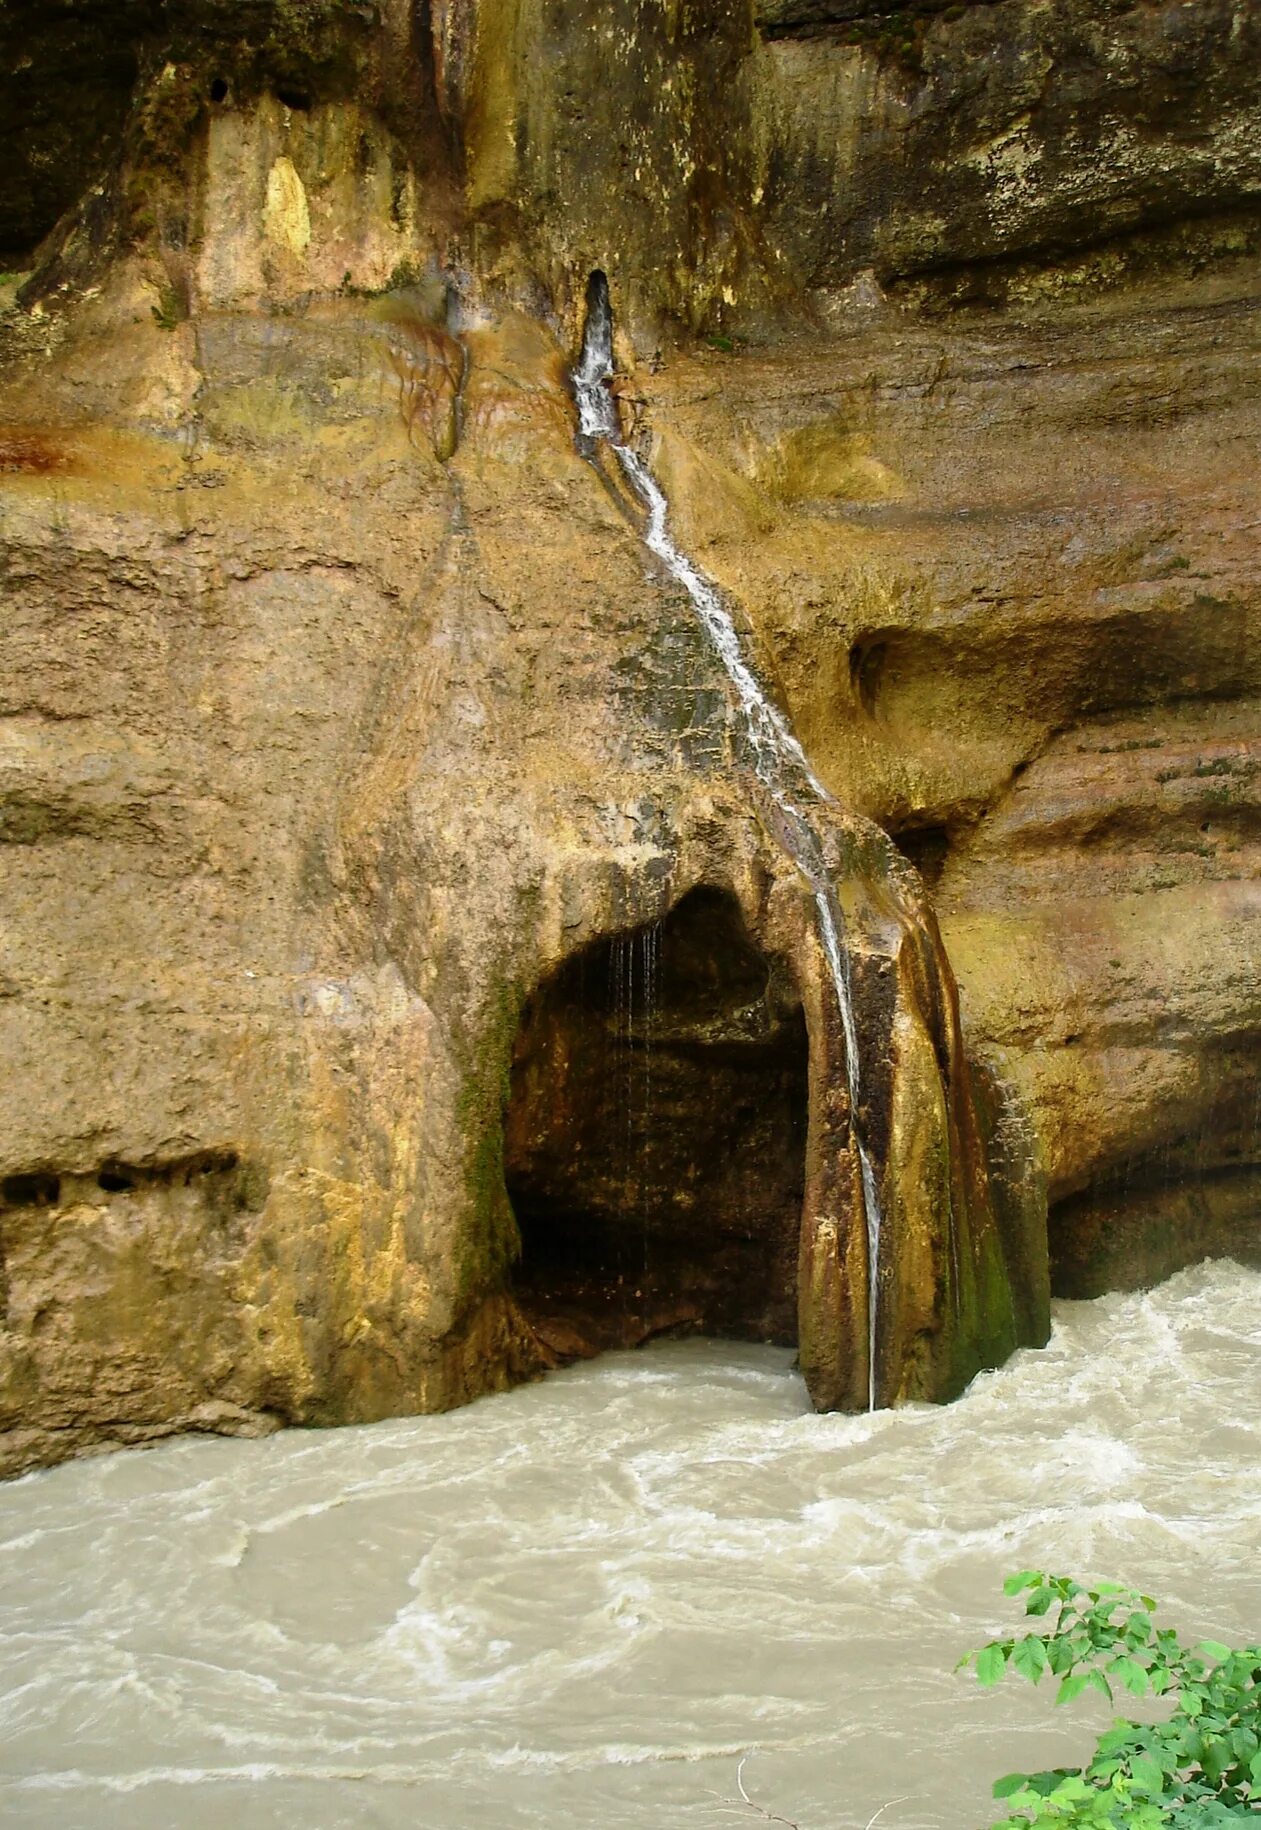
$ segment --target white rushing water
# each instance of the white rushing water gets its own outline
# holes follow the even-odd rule
[[[1097,1697],[1053,1714],[1049,1696],[1015,1689],[981,1693],[954,1661],[1014,1616],[998,1590],[1004,1574],[1024,1565],[1116,1576],[1155,1594],[1189,1635],[1261,1637],[1261,1275],[1217,1264],[1184,1273],[1156,1293],[1057,1306],[1053,1343],[981,1378],[955,1406],[815,1417],[785,1351],[692,1340],[604,1358],[450,1415],[248,1442],[192,1438],[68,1465],[1,1488],[2,1591],[0,1821],[36,1830],[699,1830],[753,1819],[737,1788],[805,1830],[862,1830],[881,1807],[880,1830],[976,1830],[993,1819],[988,1783],[1007,1769],[1081,1759],[1109,1709]]]
[[[845,1072],[860,1168],[867,1250],[868,1312],[868,1405],[874,1410],[876,1403],[881,1210],[874,1166],[862,1135],[860,1119],[861,1065],[843,920],[817,831],[796,798],[802,789],[819,803],[836,804],[814,772],[782,712],[767,698],[746,660],[735,624],[718,590],[676,545],[669,531],[667,499],[646,463],[623,441],[612,383],[614,375],[613,320],[605,276],[591,276],[582,348],[572,376],[582,438],[607,445],[614,453],[634,495],[646,512],[644,543],[685,590],[733,686],[756,775],[778,808],[790,854],[810,886],[816,907],[819,934],[834,989],[845,1045]]]

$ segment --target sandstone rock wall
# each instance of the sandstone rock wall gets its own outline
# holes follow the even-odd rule
[[[1022,1091],[1047,1157],[1053,1262],[1065,1292],[1092,1294],[1119,1279],[1161,1274],[1214,1238],[1221,1249],[1255,1255],[1258,1059],[1258,888],[1256,762],[1261,636],[1257,622],[1255,437],[1259,357],[1252,275],[1156,293],[924,332],[876,314],[862,337],[782,355],[713,356],[671,375],[671,408],[658,410],[663,470],[696,514],[689,532],[708,566],[742,597],[768,644],[800,731],[840,794],[890,828],[930,883],[962,991],[968,1032]]]
[[[78,138],[42,36],[6,15],[8,77],[41,76],[70,186],[12,214],[14,240],[54,231],[1,298],[0,495],[7,587],[0,704],[1,1042],[9,1091],[0,1143],[4,1467],[181,1427],[252,1430],[450,1404],[594,1343],[592,1326],[525,1301],[516,1197],[626,1219],[608,1175],[569,1172],[548,1111],[575,1096],[561,1057],[594,1047],[546,989],[709,895],[751,989],[716,1006],[713,1075],[682,1030],[659,1060],[670,1148],[644,1147],[638,1193],[675,1181],[685,1115],[709,1139],[757,1023],[784,1042],[766,1112],[764,1208],[803,1207],[797,1301],[777,1234],[763,1332],[794,1328],[820,1402],[862,1403],[866,1285],[845,1100],[809,896],[752,800],[722,679],[682,599],[649,564],[625,498],[577,452],[564,370],[589,269],[608,270],[623,314],[626,419],[669,491],[678,532],[739,609],[750,643],[842,809],[829,841],[847,909],[897,1276],[886,1294],[882,1397],[941,1392],[1045,1326],[1046,1208],[1059,1287],[1085,1293],[1222,1249],[1255,1253],[1261,1011],[1256,784],[1261,664],[1257,625],[1256,8],[1218,5],[919,8],[890,24],[878,9],[561,3],[233,6],[198,19],[176,5],[143,14],[117,128]],[[753,1315],[730,1298],[756,1230],[698,1174],[687,1211],[710,1244],[686,1315],[634,1291],[603,1311],[611,1339]],[[597,1153],[626,1116],[608,1097],[584,1115]],[[961,1031],[936,920],[962,988]]]

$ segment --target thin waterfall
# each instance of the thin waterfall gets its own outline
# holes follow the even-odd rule
[[[646,512],[645,544],[684,588],[734,688],[755,773],[780,813],[784,845],[811,889],[817,911],[818,930],[833,985],[845,1043],[845,1070],[853,1134],[859,1159],[867,1254],[868,1306],[868,1396],[870,1409],[875,1409],[881,1213],[873,1165],[862,1132],[860,1062],[843,917],[825,861],[821,839],[800,801],[836,804],[815,773],[783,714],[768,700],[745,658],[737,629],[717,589],[676,546],[668,529],[668,503],[650,468],[623,440],[612,380],[614,376],[612,311],[606,277],[596,272],[589,282],[582,349],[572,377],[578,410],[580,438],[590,450],[603,443],[613,452],[632,492]]]

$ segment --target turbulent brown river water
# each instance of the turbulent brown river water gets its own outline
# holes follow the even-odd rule
[[[812,1416],[785,1351],[688,1341],[606,1358],[448,1416],[244,1443],[190,1439],[70,1465],[0,1489],[3,1586],[1,1820],[35,1830],[359,1830],[688,1830],[761,1820],[739,1800],[738,1773],[752,1801],[811,1830],[883,1830],[975,1830],[993,1818],[988,1782],[1007,1769],[1079,1758],[1108,1709],[1082,1701],[1047,1726],[1049,1697],[981,1691],[950,1669],[961,1653],[1013,1618],[998,1590],[1004,1573],[1026,1565],[1118,1576],[1162,1597],[1169,1618],[1194,1633],[1261,1639],[1261,1275],[1218,1264],[1183,1274],[1153,1294],[1057,1306],[1053,1344],[979,1380],[959,1404],[850,1418]]]

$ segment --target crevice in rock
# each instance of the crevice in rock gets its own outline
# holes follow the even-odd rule
[[[937,887],[944,871],[951,845],[951,836],[949,826],[940,822],[927,822],[923,824],[912,824],[890,831],[890,835],[899,852],[916,868],[926,888],[931,891]]]
[[[755,17],[761,30],[768,36],[780,36],[832,27],[854,30],[904,21],[919,15],[946,13],[950,18],[959,17],[971,6],[996,4],[998,0],[908,0],[867,0],[756,0]]]
[[[864,712],[870,717],[875,717],[882,674],[889,655],[890,640],[898,634],[895,630],[864,633],[853,642],[849,654],[849,666],[851,686]]]
[[[227,1177],[241,1170],[241,1159],[233,1149],[213,1149],[147,1164],[133,1164],[115,1160],[102,1165],[97,1174],[97,1186],[106,1192],[133,1192],[144,1188],[189,1186],[206,1177]]]
[[[804,1184],[807,1117],[807,1038],[800,998],[784,964],[763,954],[749,935],[736,900],[729,893],[703,887],[688,894],[661,923],[599,941],[576,954],[539,987],[524,1011],[514,1051],[505,1136],[505,1177],[522,1239],[514,1287],[517,1303],[547,1348],[560,1359],[638,1343],[661,1332],[703,1333],[792,1344],[796,1339],[797,1252]]]
[[[1153,207],[1140,222],[1109,224],[1102,232],[1052,236],[1026,245],[934,264],[924,263],[880,275],[891,294],[930,316],[962,310],[1000,310],[1029,296],[1038,297],[1049,279],[1060,293],[1070,289],[1078,301],[1177,272],[1184,279],[1233,268],[1247,271],[1261,245],[1261,213],[1254,207],[1226,208],[1184,196],[1166,208]],[[1216,308],[1224,313],[1236,308],[1234,301],[1223,301]]]
[[[6,1208],[50,1207],[84,1200],[99,1201],[101,1196],[137,1196],[157,1190],[201,1189],[211,1206],[222,1205],[234,1211],[257,1211],[265,1204],[269,1179],[261,1163],[245,1161],[235,1149],[224,1147],[207,1149],[142,1163],[109,1158],[92,1170],[35,1168],[11,1173],[0,1179],[0,1200]]]
[[[1261,686],[1258,658],[1249,631],[1249,609],[1243,596],[1171,585],[1155,600],[1142,579],[1131,577],[1114,587],[1113,600],[1086,618],[1072,604],[1039,649],[1036,683],[1030,688],[1028,635],[1005,618],[986,620],[975,614],[940,627],[886,626],[861,632],[849,647],[850,691],[866,716],[901,732],[959,727],[971,718],[1040,713],[1049,740],[1077,729],[1079,723],[1159,710],[1193,712],[1199,707],[1233,700]],[[1223,761],[1211,765],[1225,775],[1232,765]]]
[[[59,1176],[49,1171],[30,1171],[7,1175],[0,1182],[0,1195],[7,1206],[55,1206],[60,1199],[61,1185]]]
[[[1261,1230],[1256,1221],[1261,1205],[1261,1163],[1250,1161],[1197,1166],[1192,1161],[1170,1168],[1157,1154],[1127,1166],[1125,1177],[1117,1176],[1053,1204],[1048,1219],[1052,1291],[1055,1296],[1088,1300],[1112,1291],[1150,1288],[1182,1269],[1208,1258],[1229,1258],[1261,1268]]]

